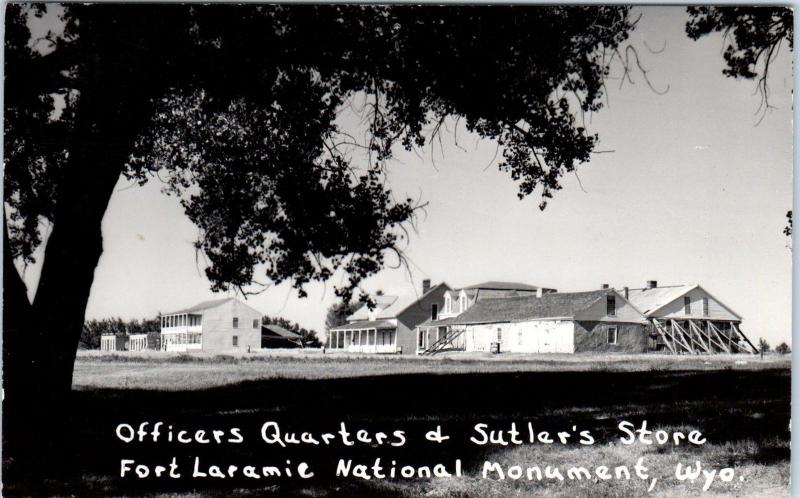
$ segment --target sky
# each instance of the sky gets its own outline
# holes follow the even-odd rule
[[[363,289],[394,295],[418,293],[423,278],[459,287],[490,280],[516,281],[567,291],[597,290],[605,282],[616,288],[644,286],[646,280],[657,280],[661,285],[698,283],[743,317],[743,330],[754,342],[761,336],[774,346],[783,341],[791,344],[791,251],[782,232],[792,201],[792,90],[791,55],[785,46],[770,69],[770,104],[775,107],[760,120],[755,82],[724,77],[721,35],[694,41],[685,36],[686,9],[678,7],[646,7],[632,38],[655,90],[669,89],[662,96],[646,85],[641,74],[633,73],[634,85],[610,78],[607,106],[585,119],[590,130],[600,136],[597,155],[566,177],[545,210],[538,210],[538,193],[519,201],[514,180],[497,168],[496,145],[449,123],[449,130],[432,152],[429,147],[417,154],[399,150],[389,166],[388,182],[397,197],[408,195],[429,202],[425,212],[417,220],[405,250],[411,269],[386,269],[364,282]],[[216,297],[202,271],[203,261],[192,246],[198,232],[185,216],[176,199],[162,194],[157,180],[140,188],[121,178],[103,220],[104,252],[96,271],[86,318],[148,318]],[[322,332],[327,308],[335,301],[331,283],[309,285],[307,298],[300,299],[287,283],[247,298],[248,304],[270,316],[280,316]],[[34,266],[24,276],[31,289],[39,275]]]

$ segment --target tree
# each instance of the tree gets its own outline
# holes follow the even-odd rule
[[[775,349],[776,352],[782,355],[784,355],[790,353],[791,351],[790,347],[785,343],[787,342],[781,342]]]
[[[783,234],[788,237],[787,245],[791,251],[792,247],[792,234],[793,230],[792,217],[792,212],[791,210],[786,213],[787,220],[787,224],[783,230]]]
[[[767,79],[771,63],[777,55],[783,42],[787,43],[790,50],[793,49],[793,10],[787,6],[749,7],[704,6],[691,6],[687,8],[690,18],[686,26],[686,31],[689,37],[696,40],[713,32],[721,32],[724,36],[726,45],[723,55],[726,65],[722,73],[729,77],[751,79],[757,79],[757,86],[761,94],[764,112],[768,107],[768,88]]]
[[[331,328],[347,323],[346,318],[362,306],[362,302],[350,302],[338,301],[331,305],[328,309],[326,314],[325,327],[326,334],[328,334]]]
[[[70,393],[72,371],[94,273],[103,248],[101,222],[119,176],[141,183],[160,178],[166,194],[178,196],[188,218],[199,228],[196,248],[208,259],[206,274],[214,290],[237,289],[246,295],[267,284],[291,281],[302,297],[307,283],[344,275],[335,293],[347,302],[360,281],[402,255],[405,225],[419,206],[410,199],[396,199],[383,180],[394,147],[421,148],[441,134],[446,120],[463,120],[468,130],[498,143],[503,153],[498,166],[518,182],[520,198],[538,191],[543,209],[563,176],[588,160],[598,138],[580,125],[579,113],[599,111],[610,58],[634,27],[627,7],[490,7],[444,8],[410,6],[107,5],[67,4],[60,7],[63,26],[33,40],[27,17],[55,8],[14,2],[6,8],[5,80],[4,299],[4,421],[33,424]],[[368,138],[361,144],[336,126],[337,112],[359,98]],[[14,264],[30,263],[41,245],[45,247],[40,279],[32,303]],[[353,159],[352,150],[363,150],[367,159]]]
[[[768,342],[763,338],[760,338],[758,348],[761,354],[762,358],[764,354],[769,352],[770,350],[770,346]]]
[[[757,80],[757,88],[761,98],[762,119],[770,108],[769,97],[768,76],[771,63],[777,55],[783,43],[788,45],[789,50],[793,50],[793,11],[791,7],[782,6],[733,7],[723,6],[691,6],[687,8],[690,18],[686,25],[686,31],[689,37],[695,40],[715,32],[723,33],[726,45],[723,55],[726,65],[722,72],[729,77]],[[787,212],[788,224],[784,229],[784,234],[790,238],[789,246],[791,250],[792,211]]]

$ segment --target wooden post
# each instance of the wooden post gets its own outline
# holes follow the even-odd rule
[[[718,343],[726,353],[731,353],[731,350],[729,346],[725,345],[725,342],[722,336],[717,329],[710,320],[706,320],[707,327],[710,333],[714,334],[717,339]]]
[[[759,348],[756,348],[749,339],[745,336],[734,322],[731,322],[731,326],[734,331],[745,340],[752,349],[753,354],[756,354],[759,350]]]
[[[664,342],[667,347],[673,354],[677,354],[677,353],[671,339],[670,339],[662,328],[657,319],[653,319],[652,321],[654,328],[659,335],[663,338]]]
[[[714,349],[713,344],[707,334],[705,334],[700,326],[699,327],[694,319],[688,320],[689,328],[694,330],[694,333],[698,339],[698,341],[704,344],[705,348],[709,354],[714,353]]]
[[[677,323],[674,319],[670,320],[670,324],[672,332],[675,337],[680,339],[683,344],[687,347],[688,351],[694,354],[696,352],[694,348],[691,343],[686,341],[686,338],[681,327]]]

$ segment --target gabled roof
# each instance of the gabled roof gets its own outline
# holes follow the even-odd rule
[[[393,305],[399,299],[398,296],[391,296],[381,295],[372,297],[372,298],[375,303],[375,307],[376,313],[382,314],[382,312]],[[346,318],[350,321],[364,320],[368,320],[370,311],[367,305],[365,303],[359,308]]]
[[[696,289],[700,289],[712,299],[720,306],[734,316],[741,319],[740,316],[704,289],[698,284],[666,286],[651,288],[629,289],[629,302],[644,315],[649,316],[655,315],[657,311],[688,293]]]
[[[230,297],[218,299],[205,301],[191,307],[172,312],[161,314],[164,315],[187,314],[195,313],[216,307],[236,298]]]
[[[234,297],[228,297],[219,299],[204,301],[198,304],[188,308],[168,313],[162,313],[162,316],[184,314],[195,314],[200,313],[206,310],[214,308],[232,301],[238,303],[238,305],[248,308],[259,315],[263,315],[263,313],[249,305]]]
[[[301,335],[278,325],[270,324],[272,325],[262,325],[262,333],[266,331],[270,332],[275,335],[287,339],[300,339]]]
[[[421,295],[412,294],[401,297],[393,296],[376,296],[372,298],[376,303],[376,320],[397,318],[403,312],[431,293],[443,286],[450,290],[446,283],[442,282],[430,288],[425,294]],[[365,303],[357,310],[347,318],[348,321],[369,320],[369,308]]]
[[[542,297],[528,296],[478,300],[476,304],[460,315],[452,319],[451,325],[511,322],[542,318],[570,318],[609,294],[616,294],[615,290],[605,289],[593,291],[566,293],[553,293],[543,294]]]
[[[461,289],[452,289],[448,292],[451,292],[451,298],[457,301],[459,298],[462,292],[465,294],[468,300],[473,300],[479,291],[479,288],[463,288]]]
[[[629,289],[628,294],[628,299],[631,304],[644,315],[650,314],[684,295],[699,285],[675,285],[673,286],[664,286],[651,288]]]

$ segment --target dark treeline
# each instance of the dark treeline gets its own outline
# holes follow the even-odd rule
[[[85,322],[82,330],[79,347],[83,349],[99,349],[101,335],[107,333],[123,333],[136,334],[160,331],[160,322],[158,318],[125,320],[119,317],[99,320],[90,320]]]

